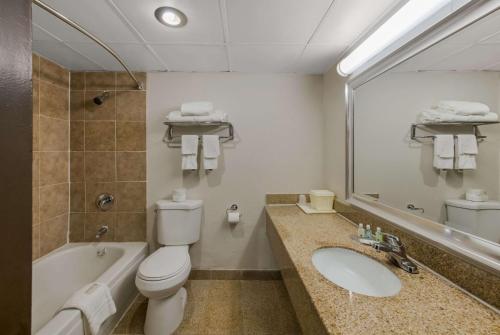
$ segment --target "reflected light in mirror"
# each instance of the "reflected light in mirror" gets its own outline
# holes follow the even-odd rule
[[[342,76],[347,76],[351,74],[376,55],[388,46],[413,29],[441,9],[446,5],[450,4],[453,0],[410,0],[393,15],[347,56],[338,63],[337,68],[338,73]]]

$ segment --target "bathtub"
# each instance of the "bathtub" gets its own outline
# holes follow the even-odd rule
[[[84,335],[83,322],[80,311],[76,310],[65,310],[55,314],[60,306],[77,290],[87,284],[96,281],[107,284],[110,289],[118,311],[104,323],[99,331],[99,335],[106,335],[110,333],[138,292],[134,282],[136,272],[140,263],[147,255],[147,242],[135,242],[109,243],[70,243],[33,262],[32,297],[32,334],[41,335]],[[106,253],[102,256],[97,256],[97,251],[106,247]]]

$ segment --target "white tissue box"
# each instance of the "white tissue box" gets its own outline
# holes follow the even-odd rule
[[[332,192],[328,190],[311,190],[310,192],[311,206],[313,209],[320,210],[330,210],[333,208],[333,204],[335,196],[336,195]]]

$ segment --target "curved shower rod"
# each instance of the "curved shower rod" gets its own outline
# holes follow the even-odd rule
[[[42,9],[55,16],[61,20],[82,33],[94,41],[106,50],[110,54],[123,66],[129,75],[137,85],[137,89],[142,90],[143,88],[143,83],[137,80],[137,79],[131,71],[126,65],[116,52],[109,47],[97,37],[82,27],[77,23],[66,17],[58,12],[58,11],[39,0],[32,0],[32,4],[33,3]]]

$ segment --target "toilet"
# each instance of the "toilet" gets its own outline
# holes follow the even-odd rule
[[[191,269],[191,265],[189,253],[189,245],[198,241],[200,236],[200,229],[202,217],[202,208],[203,202],[199,200],[188,200],[177,202],[166,200],[161,200],[156,203],[156,217],[157,239],[161,247],[149,256],[141,263],[137,272],[135,282],[140,293],[149,299],[144,330],[145,335],[165,335],[172,334],[178,327],[183,319],[184,311],[187,299],[187,293],[183,286],[187,280]]]
[[[459,199],[446,200],[447,220],[445,224],[458,230],[472,234],[497,243],[500,243],[500,231],[499,227],[500,217],[500,202],[496,201],[485,201],[479,202]]]

